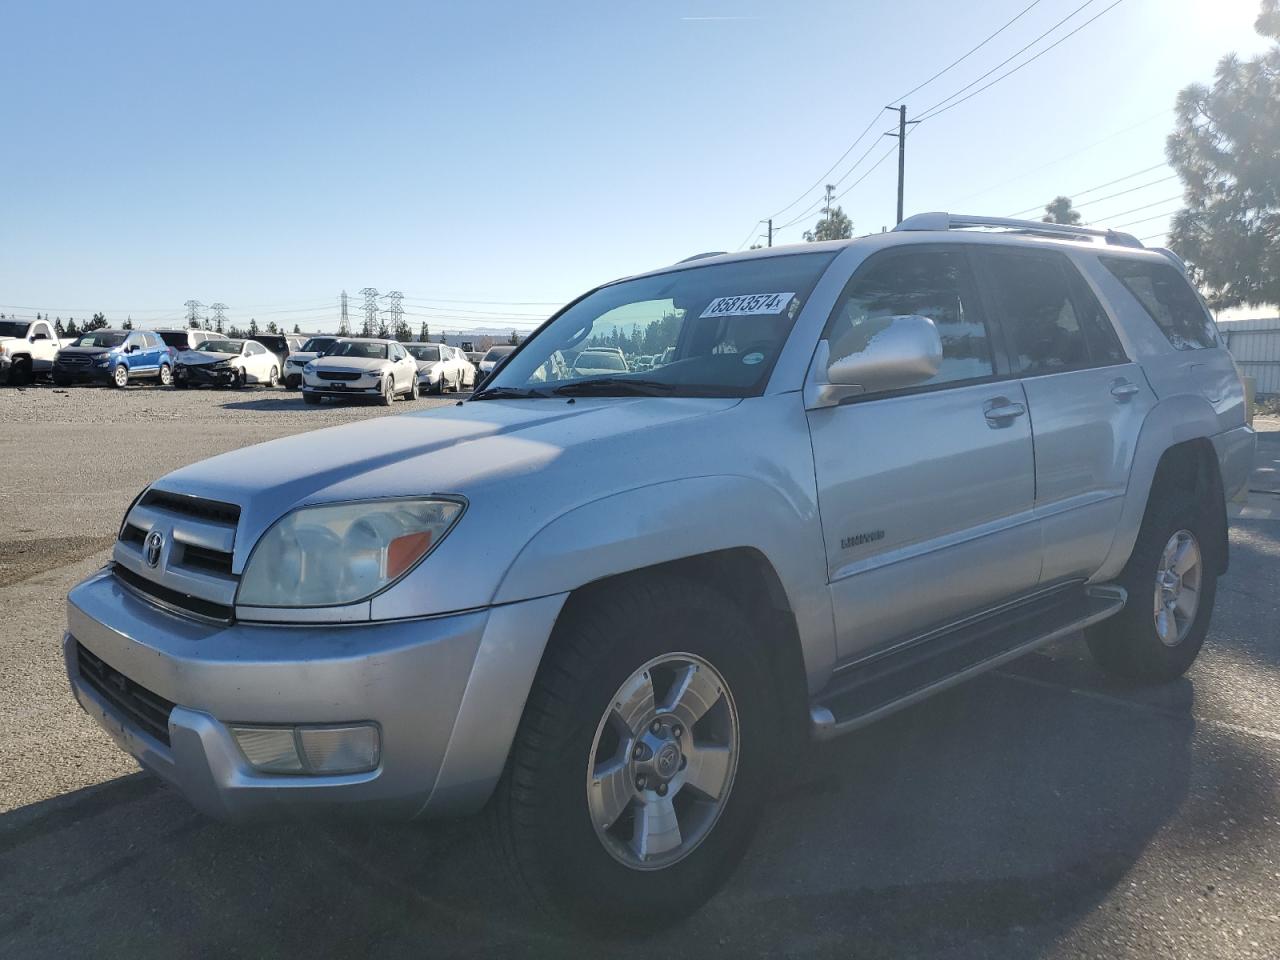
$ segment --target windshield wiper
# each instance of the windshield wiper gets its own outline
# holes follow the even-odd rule
[[[666,382],[647,379],[608,377],[599,377],[572,382],[553,389],[555,395],[623,395],[655,396],[667,394],[677,389],[678,385]]]
[[[547,394],[539,390],[500,386],[496,386],[484,389],[472,395],[470,400],[505,399],[546,398]]]

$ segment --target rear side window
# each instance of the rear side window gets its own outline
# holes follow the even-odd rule
[[[1130,292],[1160,328],[1173,347],[1181,351],[1217,347],[1217,337],[1208,313],[1185,277],[1171,265],[1105,257],[1100,261]]]
[[[919,315],[933,320],[943,344],[943,359],[938,373],[923,386],[993,377],[994,365],[988,331],[974,294],[966,257],[962,252],[924,250],[882,253],[870,259],[851,280],[832,314],[825,334],[833,360],[863,349],[875,320],[896,315]]]
[[[1080,318],[1072,299],[1063,266],[1057,257],[1017,251],[985,252],[983,259],[994,298],[1006,328],[1014,373],[1031,375],[1045,374],[1088,366],[1090,359]]]

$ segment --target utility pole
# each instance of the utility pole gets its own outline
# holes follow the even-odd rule
[[[773,219],[769,218],[767,222],[767,246],[771,248],[772,247],[773,231]]]
[[[897,107],[887,106],[885,110],[898,112],[899,118],[898,133],[889,132],[884,135],[898,138],[897,221],[900,224],[904,218],[904,187],[905,165],[905,145],[908,123],[914,124],[920,121],[906,121],[907,109],[906,104]]]
[[[831,209],[831,203],[833,198],[834,186],[828,183],[825,188],[824,211],[824,220],[830,221]]]

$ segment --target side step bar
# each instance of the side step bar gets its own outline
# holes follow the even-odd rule
[[[840,671],[814,700],[810,709],[813,738],[827,740],[862,727],[961,682],[1017,658],[1041,646],[1110,617],[1123,609],[1128,595],[1121,586],[1072,584],[924,638],[917,642],[898,645],[883,654],[874,653]]]

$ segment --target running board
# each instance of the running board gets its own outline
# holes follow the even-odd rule
[[[869,656],[838,671],[826,688],[814,699],[810,711],[813,738],[827,740],[859,728],[961,682],[1118,613],[1126,603],[1126,591],[1118,586],[1073,584],[1000,609],[990,615],[969,619],[956,626]]]

